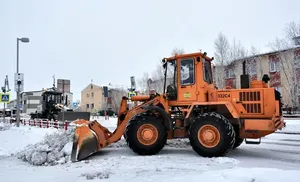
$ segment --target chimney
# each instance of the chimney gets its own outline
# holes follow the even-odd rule
[[[293,38],[294,42],[295,47],[296,46],[300,46],[300,36],[297,36]]]

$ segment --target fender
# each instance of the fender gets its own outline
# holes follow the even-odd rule
[[[163,108],[156,106],[143,106],[142,109],[150,111],[148,110],[154,110],[160,113],[160,114],[164,120],[164,123],[168,130],[172,129],[173,126],[171,118],[169,116]]]

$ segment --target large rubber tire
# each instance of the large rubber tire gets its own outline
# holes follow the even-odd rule
[[[237,137],[236,136],[235,141],[233,148],[234,149],[238,148],[243,142],[245,140],[242,138]]]
[[[163,147],[164,147],[167,141],[167,135],[168,137],[167,129],[163,123],[163,121],[161,118],[154,115],[150,113],[143,113],[137,115],[130,120],[126,128],[125,135],[127,143],[130,149],[134,152],[140,155],[152,155],[156,154],[161,151]],[[153,143],[146,144],[140,141],[142,140],[147,141],[142,139],[142,134],[139,135],[139,128],[141,129],[147,126],[150,126],[154,130],[153,135],[158,137],[152,137],[157,139],[151,142]]]
[[[238,148],[242,143],[243,143],[244,139],[239,137],[239,126],[238,125],[234,125],[234,129],[236,134],[235,141],[233,148],[234,149]]]
[[[213,113],[206,113],[197,117],[194,122],[191,126],[189,130],[189,139],[192,147],[195,152],[204,157],[218,157],[226,155],[233,148],[235,141],[235,132],[233,127],[229,120],[223,116],[217,113],[211,112]],[[200,137],[198,133],[203,131],[204,133],[206,130],[206,135],[207,139],[211,137],[211,142],[204,141],[205,136]]]

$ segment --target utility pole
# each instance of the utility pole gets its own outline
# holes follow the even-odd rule
[[[4,86],[2,87],[2,91],[5,95],[7,93],[5,92],[10,92],[9,84],[8,79],[8,75],[6,75],[6,77],[4,81]],[[6,105],[4,101],[3,105],[4,104],[3,119],[4,123],[5,121],[5,115]]]
[[[19,72],[19,41],[24,42],[22,43],[27,43],[29,42],[29,38],[25,38],[25,37],[23,38],[17,38],[17,71],[15,81],[17,85],[18,86],[14,89],[16,89],[17,97],[17,106],[16,121],[17,127],[19,127],[20,121],[20,100],[19,96],[21,89],[20,90],[21,83],[23,86],[23,81],[19,78],[22,77],[23,77],[23,75],[21,76]]]
[[[64,121],[64,116],[65,102],[65,96],[64,92],[65,80],[62,80],[63,84],[62,86],[63,88],[62,89],[63,95],[63,99],[62,103],[63,101],[62,115],[62,120],[64,123],[65,119]]]

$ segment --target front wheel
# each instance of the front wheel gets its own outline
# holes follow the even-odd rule
[[[204,157],[217,157],[226,155],[233,147],[235,140],[235,132],[233,127],[227,118],[221,115],[216,113],[206,113],[206,114],[198,116],[195,121],[191,126],[189,130],[189,137],[191,145],[194,151],[200,155]]]
[[[144,113],[134,117],[132,120],[130,120],[125,132],[125,137],[129,147],[136,153],[140,155],[153,155],[157,153],[163,148],[166,143],[167,139],[167,130],[163,123],[163,121],[158,117],[149,113]]]

